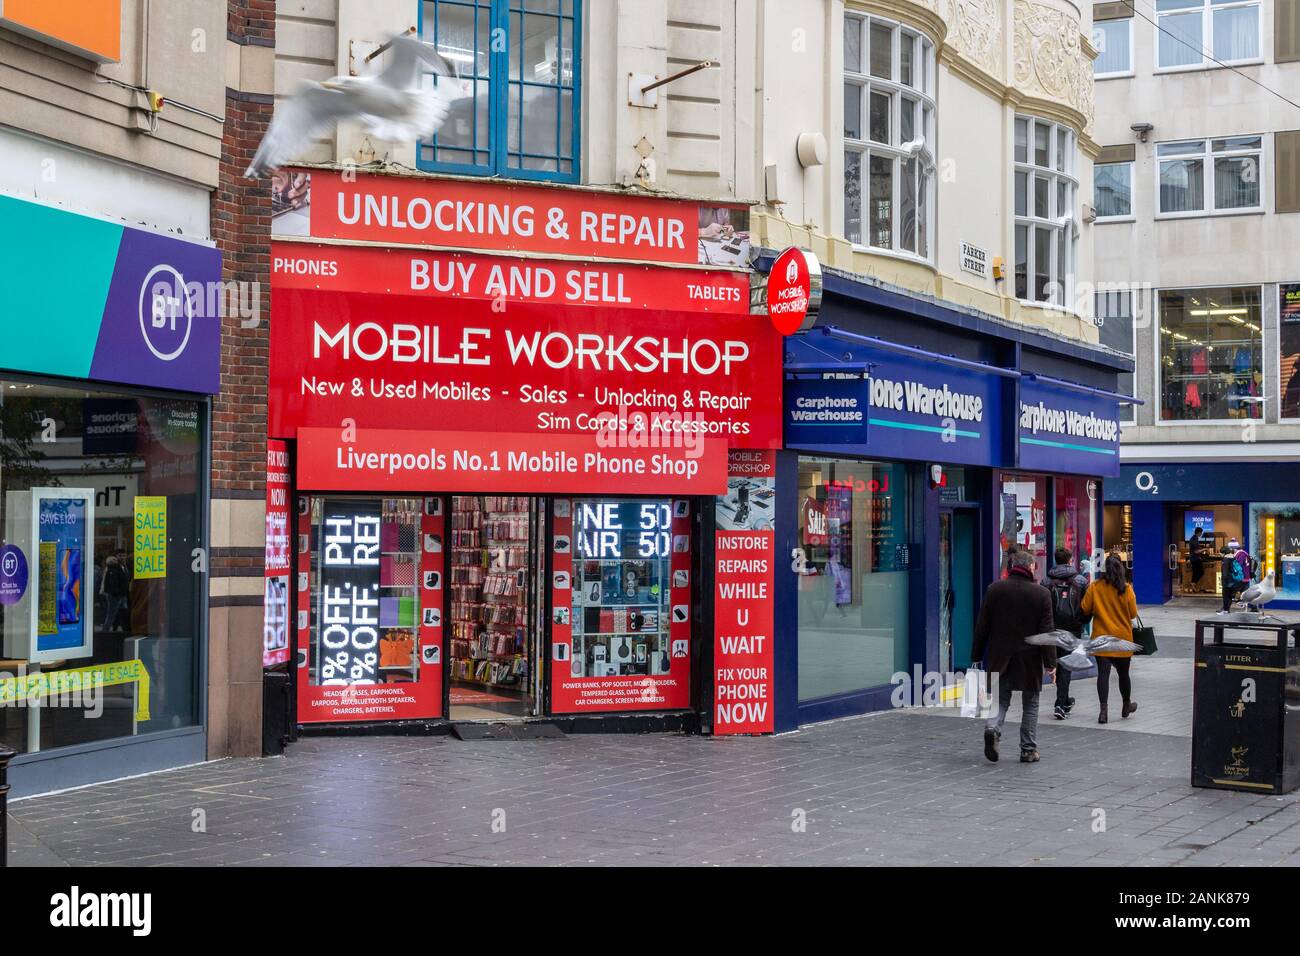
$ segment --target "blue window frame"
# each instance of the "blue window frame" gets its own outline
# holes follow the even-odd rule
[[[429,171],[563,182],[579,182],[581,0],[419,0],[419,31],[460,73],[456,81],[428,73],[425,83],[454,82],[458,93],[445,124],[431,140],[417,144],[417,167]]]

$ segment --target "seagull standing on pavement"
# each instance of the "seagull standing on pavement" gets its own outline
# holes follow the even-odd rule
[[[388,45],[388,65],[380,74],[368,76],[339,76],[321,83],[305,82],[294,96],[281,103],[246,173],[247,178],[261,178],[298,154],[313,138],[342,119],[358,120],[372,136],[389,141],[412,141],[432,136],[443,124],[458,93],[446,79],[436,86],[421,89],[421,64],[427,64],[436,74],[454,81],[456,72],[434,47],[407,33],[394,37]]]
[[[1262,618],[1263,614],[1262,608],[1276,597],[1276,590],[1273,582],[1274,572],[1270,570],[1261,581],[1252,585],[1240,595],[1240,601],[1248,609],[1254,609]]]

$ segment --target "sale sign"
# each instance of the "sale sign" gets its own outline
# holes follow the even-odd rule
[[[134,502],[133,577],[139,579],[165,578],[167,569],[167,496],[135,496]]]
[[[775,536],[769,511],[762,503],[775,500],[775,453],[769,450],[730,452],[728,493],[718,498],[716,509],[714,611],[714,710],[713,731],[716,735],[770,733],[774,728],[774,614]]]
[[[289,642],[290,586],[291,560],[288,450],[285,442],[269,438],[267,442],[265,539],[264,554],[264,641],[263,667],[271,667],[288,661],[290,655]]]
[[[287,289],[274,294],[271,334],[269,431],[273,436],[288,438],[304,427],[339,428],[348,420],[360,428],[390,428],[396,424],[428,430],[448,429],[450,423],[481,431],[551,436],[604,434],[617,444],[656,448],[697,448],[703,439],[714,438],[749,447],[779,447],[781,440],[781,339],[765,321],[746,315],[511,303],[502,310],[493,301]]]

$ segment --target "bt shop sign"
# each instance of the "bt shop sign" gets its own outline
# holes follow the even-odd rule
[[[1117,477],[1119,473],[1119,438],[1118,402],[1105,396],[1086,393],[1027,378],[1021,381],[1018,426],[1020,467],[1048,471],[1098,475],[1104,477]]]
[[[7,327],[3,358],[6,369],[192,392],[216,393],[219,389],[221,311],[225,286],[221,281],[221,254],[213,247],[9,197],[0,197],[0,221],[5,222],[8,241],[0,241],[0,284],[8,294],[7,306],[12,314],[36,316],[36,321]],[[61,272],[70,248],[76,248],[77,266],[73,280]]]

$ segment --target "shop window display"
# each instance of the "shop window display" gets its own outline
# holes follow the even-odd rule
[[[1001,504],[1001,545],[1004,556],[1010,547],[1017,544],[1028,549],[1036,558],[1038,574],[1045,574],[1050,564],[1047,551],[1047,480],[1044,476],[1007,475],[1003,478]],[[1005,565],[1002,570],[1005,575]]]
[[[813,700],[887,684],[894,673],[908,668],[908,596],[911,572],[908,539],[908,467],[903,464],[801,457],[799,465],[799,548],[802,558],[798,593],[799,643],[799,700]]]
[[[672,518],[670,501],[619,501],[580,499],[572,501],[574,520],[574,558],[572,574],[572,677],[667,674],[671,664],[669,595],[671,590]]]
[[[14,381],[0,382],[0,624],[5,640],[0,670],[0,742],[25,753],[197,726],[202,576],[194,570],[195,552],[201,545],[204,410],[195,402]]]
[[[1168,421],[1207,421],[1263,418],[1264,391],[1262,362],[1263,346],[1260,288],[1255,287],[1163,290],[1158,294],[1162,419]]]
[[[1095,551],[1098,547],[1097,535],[1099,512],[1098,504],[1101,482],[1095,479],[1083,478],[1055,478],[1055,548],[1068,548],[1073,555],[1076,566],[1090,577],[1100,574]]]
[[[1249,518],[1252,535],[1249,545],[1252,553],[1260,561],[1260,574],[1272,571],[1278,598],[1286,600],[1300,600],[1300,503],[1255,503],[1250,505]]]
[[[450,541],[451,610],[450,651],[453,706],[463,703],[492,708],[517,698],[527,704],[535,640],[529,617],[532,601],[530,568],[535,547],[532,498],[517,496],[457,496],[452,498]]]
[[[1279,288],[1279,371],[1280,418],[1285,419],[1300,419],[1300,375],[1296,374],[1300,365],[1300,284],[1282,284]]]
[[[316,686],[362,686],[418,680],[419,659],[415,652],[421,609],[419,584],[419,499],[353,499],[317,498],[313,518],[313,563],[317,585],[313,600],[314,622],[309,681]]]
[[[1133,521],[1132,506],[1128,504],[1106,504],[1103,509],[1103,548],[1107,554],[1118,554],[1131,572],[1133,564]]]
[[[556,713],[678,709],[690,706],[691,580],[691,512],[688,500],[661,498],[558,498],[553,501],[552,537],[551,710]]]

